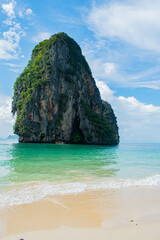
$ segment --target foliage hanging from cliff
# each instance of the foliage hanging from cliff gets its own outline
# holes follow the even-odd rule
[[[82,99],[81,102],[81,103],[84,109],[85,113],[86,114],[89,121],[90,121],[94,128],[95,134],[98,137],[102,138],[104,142],[113,143],[115,140],[114,132],[112,128],[105,120],[100,118],[100,116],[93,111]],[[89,135],[87,136],[88,140],[92,137]]]

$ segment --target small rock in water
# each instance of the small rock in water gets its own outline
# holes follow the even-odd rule
[[[133,218],[131,221],[130,219],[130,222],[134,222]]]

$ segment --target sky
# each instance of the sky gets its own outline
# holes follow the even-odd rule
[[[160,0],[72,0],[68,1],[64,0],[45,0],[41,1],[21,0],[0,0],[0,137],[4,138],[13,133],[13,126],[16,119],[12,117],[11,110],[11,104],[13,93],[13,86],[16,79],[24,69],[30,59],[33,48],[41,41],[48,38],[52,35],[59,32],[65,32],[77,42],[81,46],[82,52],[89,64],[103,99],[109,102],[112,106],[118,121],[121,142],[149,142],[160,142],[160,23]]]

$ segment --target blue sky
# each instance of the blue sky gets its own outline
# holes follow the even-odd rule
[[[12,130],[15,119],[13,119],[10,112],[11,106],[11,99],[13,92],[13,85],[16,79],[23,70],[30,58],[32,49],[38,42],[48,38],[52,35],[59,32],[65,32],[77,41],[91,68],[94,77],[100,90],[102,98],[111,104],[116,114],[120,130],[121,142],[160,142],[160,23],[160,2],[157,0],[135,0],[130,1],[120,0],[88,0],[82,1],[76,0],[72,1],[58,0],[31,1],[27,0],[0,0],[0,132],[0,137],[5,137],[12,133]]]

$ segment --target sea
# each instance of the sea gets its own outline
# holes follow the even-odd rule
[[[160,188],[160,143],[150,143],[146,144],[138,143],[121,143],[117,146],[85,145],[40,144],[20,143],[14,140],[15,141],[0,141],[0,207],[2,207],[34,202],[52,195],[61,195],[82,193],[87,191],[100,190],[134,188],[146,187],[153,188]]]

